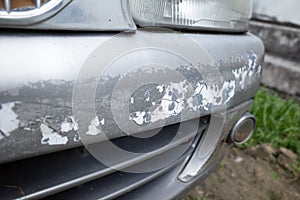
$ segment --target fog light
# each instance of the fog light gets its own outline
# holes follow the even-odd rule
[[[238,144],[243,144],[248,141],[251,137],[254,131],[256,124],[256,120],[254,116],[249,113],[247,113],[243,115],[237,123],[236,123],[231,132],[230,138],[233,143]]]

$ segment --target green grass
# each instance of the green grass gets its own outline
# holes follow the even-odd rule
[[[292,150],[300,156],[300,107],[299,103],[290,98],[286,100],[280,97],[274,92],[261,89],[257,93],[252,110],[252,112],[257,119],[257,127],[255,132],[252,138],[248,144],[253,144],[255,145],[263,143],[271,143],[275,148],[280,147],[284,147]]]
[[[276,172],[272,171],[268,173],[270,174],[269,175],[270,177],[275,179],[278,180],[280,179],[280,177]]]

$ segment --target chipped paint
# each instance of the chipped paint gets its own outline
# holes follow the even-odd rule
[[[0,130],[4,135],[5,136],[10,136],[10,133],[17,129],[18,129],[20,121],[16,118],[18,118],[18,115],[14,112],[13,108],[16,106],[14,105],[18,102],[12,102],[8,103],[5,103],[1,105],[0,110]]]
[[[248,82],[248,80],[250,80],[259,76],[261,72],[261,65],[258,65],[257,67],[257,55],[253,52],[248,55],[248,65],[246,66],[242,66],[241,68],[232,70],[232,72],[236,80],[237,81],[238,81],[240,86],[242,90],[245,90]]]
[[[76,131],[78,130],[78,124],[73,117],[74,116],[70,116],[68,117],[67,117],[61,125],[61,132],[69,132],[73,130]]]
[[[53,129],[49,127],[46,123],[43,122],[40,126],[40,128],[42,135],[41,143],[43,144],[47,144],[52,146],[53,145],[66,145],[68,142],[68,138],[67,136],[63,136],[61,135]]]
[[[228,81],[225,81],[221,86],[217,85],[208,86],[205,82],[199,82],[194,90],[194,93],[191,92],[191,89],[185,80],[178,83],[171,83],[167,85],[162,85],[157,87],[158,90],[163,91],[164,94],[160,101],[160,103],[158,106],[154,101],[151,106],[156,106],[153,111],[137,111],[130,114],[129,119],[133,121],[138,125],[142,125],[146,123],[160,121],[158,120],[163,120],[172,116],[177,116],[186,108],[196,111],[198,111],[201,109],[208,111],[214,106],[224,105],[230,101],[234,97],[236,88],[236,81],[232,80]],[[188,94],[192,93],[192,95]]]
[[[129,115],[129,119],[139,125],[141,125],[166,119],[173,116],[177,116],[181,114],[183,110],[188,109],[192,110],[196,112],[201,111],[211,111],[214,106],[225,106],[235,95],[237,93],[241,91],[245,91],[248,87],[252,87],[253,83],[257,81],[261,73],[261,65],[257,65],[257,56],[254,52],[250,52],[239,58],[239,62],[245,59],[245,64],[238,68],[231,70],[233,75],[226,77],[226,80],[212,85],[207,85],[204,81],[196,82],[190,85],[187,81],[175,82],[164,85],[159,85],[155,88],[163,95],[159,100],[151,101],[150,93],[147,90],[144,96],[145,103],[150,102],[152,106],[145,106],[145,109],[140,109],[130,113]],[[130,104],[134,104],[132,100]]]
[[[209,86],[204,82],[199,82],[192,97],[187,100],[189,107],[195,111],[200,110],[198,109],[202,108],[207,111],[211,109],[212,106],[215,106],[224,105],[234,96],[235,92],[235,81],[225,81],[222,86],[223,87],[219,87],[218,85]]]
[[[163,86],[158,86],[157,88],[160,92],[164,92],[164,96],[162,97],[160,105],[150,114],[151,122],[155,122],[162,119],[168,118],[168,117],[180,114],[181,112],[185,107],[185,101],[188,90],[188,85],[185,80],[181,82],[177,83],[170,83],[169,85]]]
[[[88,135],[93,135],[91,136],[99,135],[101,132],[102,131],[98,128],[100,124],[100,122],[98,118],[99,117],[95,117],[91,122],[88,128],[88,131],[85,133]]]
[[[160,85],[156,87],[159,91],[161,93],[163,93],[164,89],[164,88],[165,87]]]
[[[63,133],[67,133],[71,131],[75,131],[75,134],[73,140],[75,142],[79,142],[81,139],[77,131],[78,131],[78,124],[75,120],[73,116],[71,116],[67,117],[64,121],[65,122],[62,122],[60,130]]]
[[[135,98],[131,97],[130,102],[132,104],[134,104],[134,99]]]
[[[129,120],[131,120],[135,122],[136,124],[141,125],[145,123],[146,119],[145,120],[146,116],[146,112],[145,111],[139,112],[141,111],[136,111],[138,112],[131,113],[129,117]]]
[[[105,124],[105,119],[101,119],[103,120],[100,120],[100,124],[103,125]]]

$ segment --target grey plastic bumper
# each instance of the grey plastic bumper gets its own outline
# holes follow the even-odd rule
[[[29,33],[19,33],[10,31],[0,33],[1,74],[0,72],[0,155],[0,163],[67,149],[77,146],[82,145],[76,131],[72,130],[64,132],[60,129],[65,122],[71,126],[73,122],[69,119],[72,115],[72,94],[75,81],[83,64],[89,55],[100,45],[110,38],[115,34],[91,34],[75,33],[71,34],[59,33],[53,34]],[[226,102],[226,107],[231,108],[251,99],[259,87],[260,69],[263,59],[264,50],[262,42],[256,37],[250,34],[240,35],[189,34],[185,34],[210,54],[214,61],[213,65],[222,75],[227,80],[235,80],[234,94]],[[138,132],[191,119],[198,117],[190,108],[186,108],[188,119],[173,117],[159,120],[155,123],[144,126],[138,127]],[[57,136],[64,139],[58,143],[52,143],[44,139],[43,130],[50,128],[57,131]],[[237,72],[244,72],[249,70],[253,64],[253,72],[251,77],[244,80],[242,74],[236,76]],[[118,130],[111,129],[112,137],[118,137]],[[188,50],[189,46],[182,44],[180,48]],[[225,80],[215,80],[221,85]],[[193,72],[185,73],[192,78]],[[201,76],[210,76],[209,71]],[[131,66],[131,61],[129,60],[126,66]],[[209,110],[202,115],[210,115]],[[10,124],[4,122],[9,118]]]

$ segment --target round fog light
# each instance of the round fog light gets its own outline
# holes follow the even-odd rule
[[[243,115],[235,125],[233,128],[231,132],[231,141],[236,144],[243,144],[248,141],[251,137],[254,131],[256,124],[256,120],[254,116],[249,113],[247,113]]]

